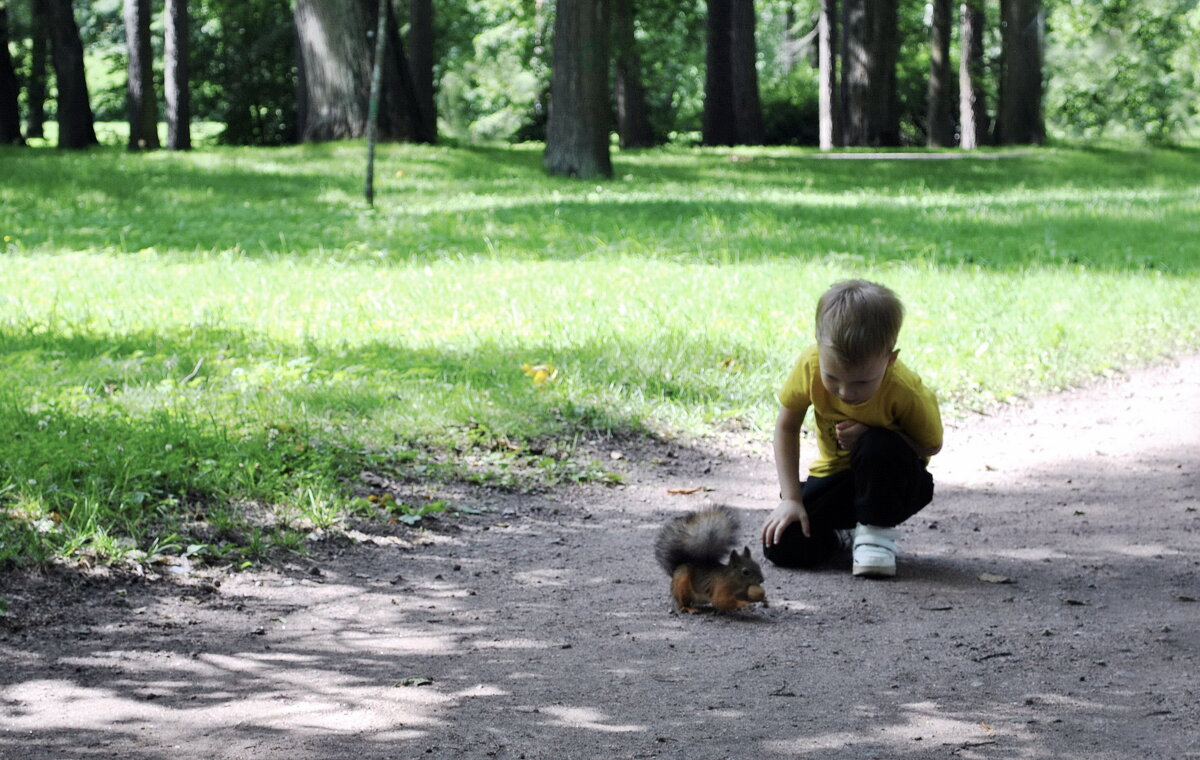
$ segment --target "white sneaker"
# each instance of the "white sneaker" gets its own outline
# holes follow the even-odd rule
[[[856,576],[869,577],[893,577],[896,573],[896,540],[899,535],[899,528],[887,528],[862,524],[858,524],[854,533],[852,574]]]

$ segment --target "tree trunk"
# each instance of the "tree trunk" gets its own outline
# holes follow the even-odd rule
[[[298,119],[301,141],[321,141],[365,137],[378,0],[296,0],[293,11],[297,32],[301,92],[298,99],[304,109]],[[403,78],[399,68],[408,66],[403,47],[391,13],[390,0],[382,0],[389,5],[388,48],[394,52],[385,60],[379,118],[380,139],[412,139],[415,134],[412,112],[413,93],[411,76],[406,70]]]
[[[127,96],[129,127],[129,139],[128,146],[130,150],[156,149],[160,147],[157,129],[158,117],[156,94],[154,89],[152,51],[150,35],[150,18],[151,12],[149,0],[124,0],[124,19],[128,61],[128,85]]]
[[[872,58],[871,27],[868,17],[868,0],[843,0],[843,47],[842,64],[843,144],[847,146],[862,146],[871,144],[870,111],[871,80],[874,67]]]
[[[7,5],[0,3],[0,144],[24,144],[21,129],[18,101],[19,95],[19,88],[9,48],[9,30]]]
[[[837,85],[837,43],[838,39],[837,16],[837,0],[821,0],[818,23],[819,115],[819,145],[821,150],[826,151],[841,143],[841,110]]]
[[[411,67],[418,122],[417,134],[420,141],[432,144],[437,140],[437,116],[434,81],[434,13],[432,0],[410,0],[409,19],[408,50]]]
[[[872,145],[899,145],[901,141],[898,93],[896,68],[899,51],[898,7],[900,0],[870,0],[873,32],[873,61],[875,65],[871,76],[870,87],[871,109],[870,128]]]
[[[609,0],[557,0],[552,54],[551,90],[544,163],[547,171],[552,175],[586,178],[612,175],[609,141],[610,114],[608,82],[609,52]]]
[[[44,138],[45,104],[47,93],[47,68],[49,55],[48,12],[45,0],[33,0],[31,18],[31,50],[30,71],[27,89],[27,116],[26,137],[31,138]]]
[[[1043,144],[1045,137],[1042,104],[1043,85],[1042,78],[1042,25],[1041,0],[1001,0],[1002,48],[1000,87],[1000,102],[997,121],[997,143],[1002,144]]]
[[[98,143],[94,128],[94,116],[91,109],[85,73],[82,42],[73,13],[71,0],[47,0],[51,46],[58,92],[57,103],[57,119],[59,127],[59,147],[69,149],[83,149]]]
[[[730,28],[732,11],[729,0],[707,0],[707,31],[705,93],[702,117],[702,143],[706,145],[733,145],[737,142],[736,127],[734,116]]]
[[[985,17],[981,0],[965,0],[960,6],[960,43],[961,47],[959,77],[960,147],[970,150],[988,142],[990,127],[986,103],[986,96],[981,84],[984,76],[983,40],[984,22]]]
[[[650,147],[656,143],[650,123],[642,78],[641,60],[637,49],[635,36],[633,0],[612,0],[612,14],[617,125],[620,148]]]
[[[952,0],[933,0],[932,7],[931,42],[930,53],[931,61],[927,95],[927,137],[929,147],[947,147],[955,145],[955,130],[953,84],[950,51]]]
[[[746,145],[762,145],[764,137],[764,128],[756,65],[757,53],[755,34],[756,23],[754,0],[730,0],[732,8],[730,22],[730,58],[733,112],[737,144]]]
[[[189,61],[190,55],[188,15],[188,0],[166,0],[165,13],[164,85],[168,128],[167,147],[172,150],[191,150]]]

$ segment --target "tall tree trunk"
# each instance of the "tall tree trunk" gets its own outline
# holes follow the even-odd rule
[[[1041,0],[1001,0],[1002,54],[1000,85],[1000,100],[997,122],[997,143],[1002,144],[1041,144],[1046,140],[1042,108],[1042,23]]]
[[[418,121],[417,135],[420,141],[432,144],[437,140],[437,116],[434,81],[434,12],[432,0],[410,0],[409,11],[410,30],[407,38]]]
[[[150,0],[124,0],[124,18],[128,60],[128,88],[127,93],[129,128],[129,139],[128,146],[130,150],[156,149],[160,147],[157,129],[158,117],[156,94],[154,89],[152,51],[150,35]]]
[[[94,128],[94,116],[91,109],[85,73],[82,42],[73,13],[71,0],[47,0],[51,46],[58,92],[57,101],[57,119],[59,127],[59,147],[67,149],[84,149],[98,143]]]
[[[871,78],[871,145],[899,145],[901,141],[897,75],[896,70],[900,44],[898,22],[899,0],[869,0],[871,7],[873,34],[873,61],[875,65]]]
[[[983,40],[985,17],[981,0],[965,0],[960,6],[960,43],[961,47],[959,77],[960,147],[970,150],[988,142],[990,130],[989,118],[986,106],[986,95],[981,85],[984,75]]]
[[[837,52],[838,45],[837,0],[821,0],[818,23],[819,115],[819,145],[821,150],[826,151],[841,143],[841,111],[839,93],[837,85]]]
[[[955,128],[953,86],[950,46],[953,7],[952,0],[933,0],[932,7],[931,42],[930,51],[931,61],[927,95],[927,119],[928,145],[932,147],[947,147],[955,145]]]
[[[730,27],[732,11],[729,0],[707,0],[707,30],[705,92],[702,119],[702,142],[706,145],[733,145],[737,142],[736,125],[734,117]]]
[[[190,113],[190,79],[189,64],[190,52],[188,14],[188,0],[166,0],[165,13],[164,85],[168,128],[167,147],[172,150],[191,150]]]
[[[730,59],[733,111],[737,143],[744,145],[761,145],[764,138],[764,128],[756,65],[757,53],[755,34],[756,23],[754,0],[730,0],[732,8],[730,22]]]
[[[862,146],[871,144],[870,103],[872,72],[875,67],[873,63],[871,26],[868,15],[868,0],[843,0],[842,100],[844,115],[842,122],[843,144],[847,146]]]
[[[0,3],[0,144],[24,144],[21,128],[18,102],[19,88],[9,48],[9,29],[7,5]]]
[[[321,141],[364,137],[366,132],[376,14],[379,8],[378,0],[296,0],[293,10],[297,33],[301,93],[297,99],[304,108],[298,120],[302,141]],[[388,4],[388,49],[393,52],[385,59],[379,118],[380,139],[412,139],[415,135],[413,108],[415,98],[402,42],[391,15],[390,0],[382,0]]]
[[[552,45],[552,68],[550,101],[544,162],[546,170],[552,175],[586,178],[612,176],[609,137],[611,119],[608,84],[609,54],[609,0],[558,0]]]
[[[30,138],[44,138],[45,104],[47,93],[47,69],[49,56],[48,11],[45,0],[33,0],[31,19],[31,50],[30,71],[27,89],[27,107],[26,136]]]
[[[636,46],[633,0],[612,0],[612,16],[617,126],[620,147],[625,148],[649,147],[656,143],[648,115],[648,110],[642,78],[641,59]]]

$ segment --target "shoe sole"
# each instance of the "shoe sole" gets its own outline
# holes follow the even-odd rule
[[[865,566],[855,565],[852,569],[852,575],[856,577],[877,578],[891,578],[896,576],[896,566]]]

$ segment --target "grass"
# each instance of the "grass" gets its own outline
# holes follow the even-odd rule
[[[362,145],[351,143],[273,149],[206,148],[188,154],[4,149],[0,198],[0,426],[12,432],[0,441],[0,564],[66,557],[107,561],[165,555],[241,566],[278,550],[302,551],[305,535],[358,516],[415,522],[453,506],[396,503],[358,483],[364,469],[402,480],[464,478],[502,485],[615,477],[580,453],[579,441],[613,433],[693,436],[732,429],[765,439],[774,415],[773,392],[810,336],[814,299],[833,280],[858,275],[885,281],[901,293],[909,308],[900,355],[938,391],[949,416],[1200,347],[1200,152],[1046,149],[996,159],[831,161],[801,150],[653,151],[617,154],[615,179],[588,184],[544,177],[538,148],[384,147],[375,210],[361,202]],[[536,376],[523,365],[553,367],[553,375]]]

